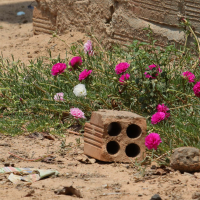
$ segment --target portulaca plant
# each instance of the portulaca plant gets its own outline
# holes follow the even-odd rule
[[[157,149],[157,155],[179,146],[188,145],[200,147],[199,137],[198,135],[200,124],[200,96],[199,49],[193,54],[190,48],[185,46],[178,48],[174,45],[169,45],[164,48],[155,45],[156,41],[151,38],[149,43],[140,42],[136,40],[122,48],[118,46],[113,46],[111,50],[104,50],[96,44],[95,48],[90,40],[84,44],[80,44],[72,46],[70,51],[71,57],[63,59],[57,58],[50,58],[48,63],[39,59],[35,62],[31,61],[30,66],[7,64],[2,58],[1,62],[0,81],[2,94],[0,101],[1,109],[5,116],[11,113],[21,117],[17,119],[25,119],[33,113],[38,116],[38,119],[50,120],[41,125],[42,121],[38,122],[38,127],[48,128],[52,126],[57,129],[71,127],[73,122],[84,125],[85,121],[89,120],[92,112],[99,109],[109,109],[130,111],[146,117],[148,126],[148,132],[149,136],[146,139],[146,145],[148,149]],[[32,124],[25,122],[27,130],[33,130]],[[0,130],[5,131],[5,125],[1,125]]]

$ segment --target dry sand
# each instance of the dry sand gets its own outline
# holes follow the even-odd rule
[[[195,176],[191,174],[181,174],[172,170],[162,169],[150,169],[150,166],[146,166],[146,170],[142,170],[138,171],[138,167],[134,166],[134,164],[108,163],[97,162],[93,164],[86,164],[78,161],[80,156],[83,156],[83,138],[79,136],[71,135],[66,132],[66,138],[55,138],[55,140],[32,138],[21,136],[13,138],[1,135],[0,146],[0,168],[7,164],[14,164],[15,167],[31,167],[45,169],[56,169],[61,174],[57,177],[51,177],[29,184],[23,182],[20,184],[14,184],[7,180],[8,175],[0,175],[0,199],[6,200],[27,199],[43,200],[66,199],[76,199],[77,197],[62,195],[56,195],[54,192],[58,187],[73,186],[81,191],[83,198],[88,200],[95,199],[117,199],[150,200],[154,194],[160,194],[163,200],[190,200],[195,192],[200,192],[200,174]],[[51,49],[53,57],[57,57],[59,53],[63,59],[69,44],[81,40],[85,42],[87,38],[83,33],[73,32],[69,32],[59,37],[67,43],[65,43],[56,38],[52,39],[52,35],[33,35],[32,26],[32,11],[26,7],[33,1],[13,0],[0,0],[0,49],[5,59],[11,59],[13,55],[16,60],[19,59],[26,64],[40,56],[48,56],[48,49]],[[55,158],[53,162],[49,163],[39,161],[37,162],[25,161],[9,155],[10,152],[24,158],[36,158],[48,154],[52,154]],[[27,14],[23,16],[17,16],[17,11],[23,11]],[[77,147],[76,139],[80,138],[81,145]],[[30,191],[31,197],[25,197]],[[61,147],[65,142],[66,146]]]

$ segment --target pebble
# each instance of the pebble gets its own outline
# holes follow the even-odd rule
[[[150,200],[162,200],[160,196],[157,194],[156,194],[152,196]]]
[[[199,199],[200,197],[200,192],[196,192],[192,194],[192,199]]]

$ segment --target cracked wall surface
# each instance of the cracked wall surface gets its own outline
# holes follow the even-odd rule
[[[182,44],[184,40],[184,35],[179,26],[179,19],[184,16],[189,18],[197,33],[200,33],[200,12],[199,8],[200,4],[200,0],[123,0],[36,0],[38,4],[33,13],[33,26],[35,34],[46,33],[52,33],[53,30],[61,33],[68,30],[73,30],[95,34],[101,40],[103,44],[122,43],[130,42],[134,39],[137,39],[141,41],[147,41],[146,32],[142,29],[149,26],[153,29],[154,34],[154,38],[158,40],[158,44],[162,46],[173,42]]]

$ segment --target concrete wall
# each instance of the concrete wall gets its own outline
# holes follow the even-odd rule
[[[163,46],[171,42],[183,43],[184,39],[184,34],[179,27],[179,21],[181,17],[185,16],[189,18],[197,33],[200,33],[200,0],[124,0],[36,0],[38,5],[34,10],[33,20],[34,34],[46,33],[50,33],[53,31],[62,32],[70,30],[76,30],[84,32],[91,32],[101,39],[104,44],[110,44],[114,42],[118,42],[125,43],[134,39],[137,39],[145,42],[147,39],[145,32],[143,28],[150,25],[154,32],[155,39],[157,39],[159,45]]]

